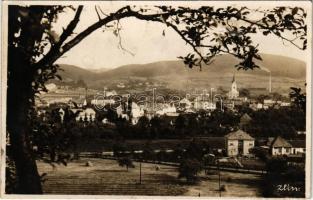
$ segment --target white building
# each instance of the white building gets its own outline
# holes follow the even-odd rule
[[[115,90],[109,91],[104,90],[104,97],[115,96],[117,95],[117,92]]]
[[[203,109],[208,110],[215,110],[216,108],[216,103],[212,102],[205,101],[204,103],[203,101],[202,107]]]
[[[156,114],[159,115],[163,115],[167,114],[176,113],[177,111],[175,106],[168,104],[164,104],[162,109],[156,111]]]
[[[45,85],[46,89],[50,92],[56,91],[57,89],[57,85],[53,83],[50,83]]]
[[[231,89],[228,94],[229,99],[234,99],[239,97],[239,91],[237,90],[237,86],[235,78],[235,76],[234,74],[232,82]]]
[[[81,111],[77,117],[76,116],[76,121],[78,121],[82,119],[83,120],[85,120],[85,118],[88,122],[96,120],[95,119],[96,112],[93,110],[95,109],[89,108],[86,109]]]
[[[191,108],[192,104],[188,99],[184,98],[183,99],[179,101],[180,108],[181,107],[183,107],[187,109]]]
[[[256,140],[247,133],[241,130],[238,130],[230,133],[225,136],[226,148],[228,157],[229,156],[247,155],[249,154],[249,150],[254,147],[254,141]]]
[[[268,141],[267,146],[271,147],[270,148],[271,153],[273,156],[288,155],[292,154],[292,146],[288,141],[283,138],[279,136],[274,139],[275,138],[269,138]]]
[[[132,102],[131,107],[131,115],[132,119],[131,117],[132,124],[137,124],[140,117],[144,116],[144,109],[134,102]]]
[[[108,105],[112,105],[116,102],[112,99],[94,99],[92,100],[91,101],[91,105],[96,105],[100,106],[99,105],[103,106]]]

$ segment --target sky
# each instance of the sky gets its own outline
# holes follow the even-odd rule
[[[121,44],[125,50],[122,50],[119,45],[119,38],[113,34],[113,30],[109,28],[105,29],[103,28],[96,31],[89,36],[59,59],[57,63],[67,64],[79,66],[83,68],[94,69],[110,69],[124,65],[131,64],[141,64],[154,62],[162,60],[177,60],[177,56],[183,56],[193,50],[172,30],[160,23],[142,21],[132,18],[128,18],[120,21],[120,26]],[[252,38],[255,44],[259,44],[260,53],[274,54],[287,56],[302,60],[306,60],[306,53],[289,44],[274,36],[264,36],[261,34],[255,34]],[[78,33],[97,21],[98,17],[95,11],[94,5],[85,5],[78,25],[74,32]],[[59,34],[62,30],[73,17],[74,13],[72,10],[61,14],[53,29]],[[103,12],[110,13],[121,7],[121,2],[111,2],[102,2],[100,6]],[[260,8],[260,4],[251,4],[251,2],[245,2],[251,8]],[[214,5],[224,7],[230,5],[216,1]],[[136,2],[136,4],[146,5],[148,2]],[[204,5],[208,2],[195,2],[200,5]],[[263,9],[272,7],[269,5]],[[164,29],[165,36],[162,35]],[[288,1],[288,4],[293,3]],[[188,6],[192,5],[189,2]]]

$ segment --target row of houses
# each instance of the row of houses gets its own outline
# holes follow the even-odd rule
[[[259,146],[269,152],[272,156],[293,155],[305,154],[306,151],[305,146],[305,140],[290,140],[288,141],[280,136],[273,138],[268,138],[264,145]],[[239,129],[239,130],[230,133],[225,136],[225,141],[226,151],[228,156],[246,156],[250,154],[250,150],[255,147],[255,139],[245,132]]]

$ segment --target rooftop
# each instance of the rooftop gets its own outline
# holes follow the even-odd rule
[[[247,133],[239,129],[240,130],[238,130],[234,132],[232,132],[226,135],[225,138],[227,138],[229,140],[254,140],[254,138],[252,137]]]
[[[292,147],[292,146],[288,141],[283,138],[279,136],[277,137],[273,140],[273,141],[270,146],[273,147]]]

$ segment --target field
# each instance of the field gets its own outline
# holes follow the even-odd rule
[[[142,163],[142,183],[139,185],[139,163],[134,163],[136,168],[130,168],[129,171],[119,166],[115,160],[97,159],[84,159],[78,161],[70,162],[67,166],[59,165],[55,167],[43,162],[38,162],[38,168],[40,173],[47,173],[43,187],[45,194],[86,194],[90,195],[94,194],[101,195],[144,195],[175,196],[202,196],[219,197],[218,186],[218,173],[210,170],[209,175],[205,175],[203,171],[200,175],[200,182],[195,185],[187,185],[184,179],[177,179],[177,170],[175,167],[159,165],[160,169],[156,171],[156,164]],[[257,197],[261,196],[260,185],[261,181],[261,177],[257,175],[237,173],[227,172],[221,172],[221,185],[226,185],[226,191],[222,192],[222,196],[243,197]],[[86,166],[87,161],[91,162],[93,166]]]

